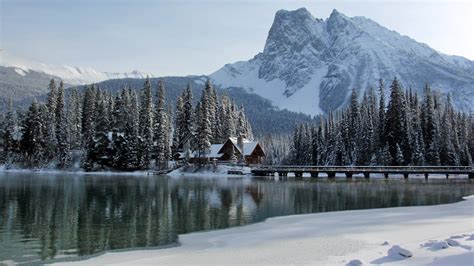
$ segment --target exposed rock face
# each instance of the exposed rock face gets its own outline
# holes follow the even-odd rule
[[[421,92],[425,82],[430,83],[433,88],[452,95],[456,106],[466,111],[471,109],[474,102],[474,62],[458,56],[449,56],[438,52],[425,45],[388,29],[367,18],[361,17],[350,18],[334,10],[326,20],[314,18],[306,9],[302,8],[294,11],[281,10],[277,12],[263,51],[250,60],[227,65],[210,75],[214,81],[224,87],[243,87],[270,99],[279,107],[312,114],[325,113],[340,108],[347,103],[351,89],[356,87],[360,96],[369,87],[376,87],[380,78],[389,83],[394,77],[398,77],[406,88],[411,87],[416,91]]]

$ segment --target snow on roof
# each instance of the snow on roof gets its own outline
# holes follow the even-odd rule
[[[215,158],[220,158],[223,154],[218,152],[220,151],[221,147],[222,149],[223,144],[212,144],[211,147],[210,152],[208,156],[208,157]]]
[[[258,142],[256,141],[252,141],[247,139],[243,139],[243,152],[244,156],[249,156],[254,150],[258,144]],[[234,137],[230,137],[229,139],[231,140],[234,145],[239,151],[241,154],[242,152],[238,144],[238,139]]]
[[[250,141],[248,142],[244,142],[244,156],[248,156],[251,155],[251,154],[255,149],[258,144],[259,143],[254,141]]]
[[[212,144],[210,148],[210,152],[206,154],[205,158],[218,158],[222,157],[223,153],[219,153],[223,145],[224,144]],[[191,157],[199,157],[198,151],[194,151],[192,155],[194,155]]]

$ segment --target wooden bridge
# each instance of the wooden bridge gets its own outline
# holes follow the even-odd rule
[[[316,179],[320,173],[326,174],[328,178],[334,178],[338,174],[345,174],[346,178],[351,178],[355,174],[363,174],[365,178],[370,178],[370,174],[383,174],[386,179],[393,174],[403,175],[406,179],[411,174],[423,175],[427,179],[430,174],[437,174],[446,175],[446,179],[451,175],[468,175],[469,179],[474,179],[474,174],[472,166],[286,166],[262,165],[260,166],[253,167],[251,171],[254,176],[272,176],[287,177],[289,173],[293,173],[296,178],[302,178],[303,174],[307,174]]]

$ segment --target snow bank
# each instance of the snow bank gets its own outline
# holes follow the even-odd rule
[[[251,168],[244,166],[219,165],[218,165],[216,166],[209,166],[199,167],[195,166],[183,167],[177,169],[167,174],[169,176],[177,178],[177,177],[186,176],[198,177],[207,178],[214,178],[237,177],[242,177],[247,176],[251,174]],[[234,172],[238,172],[242,174],[228,174]]]
[[[472,265],[474,241],[468,239],[474,235],[473,217],[474,213],[474,198],[469,196],[466,200],[453,204],[430,206],[391,208],[334,212],[271,218],[264,222],[222,230],[181,235],[179,239],[181,245],[175,248],[107,253],[87,260],[74,262],[81,265],[88,264],[190,264],[296,264],[341,265],[379,264],[388,265]],[[447,239],[455,239],[460,245],[442,249],[432,250],[424,243],[433,242],[443,242]]]
[[[65,174],[88,175],[112,175],[117,176],[115,175],[134,176],[140,176],[149,175],[152,173],[149,171],[132,171],[128,172],[110,171],[91,171],[87,172],[82,170],[69,170],[47,169],[49,168],[41,169],[33,169],[11,168],[7,169],[4,165],[0,165],[0,172],[20,173],[24,173],[47,174]]]

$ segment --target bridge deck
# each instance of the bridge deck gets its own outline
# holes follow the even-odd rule
[[[265,176],[274,175],[277,173],[281,176],[286,176],[290,173],[294,173],[296,177],[299,177],[306,173],[316,177],[320,173],[325,173],[330,177],[334,177],[336,173],[346,174],[347,177],[351,177],[354,174],[363,174],[368,177],[372,174],[384,174],[386,178],[390,174],[403,174],[407,179],[409,174],[424,174],[426,178],[430,174],[443,174],[447,175],[454,174],[463,174],[468,175],[470,179],[474,178],[472,166],[281,166],[261,165],[263,166],[258,166],[252,169],[252,174],[256,176]]]

